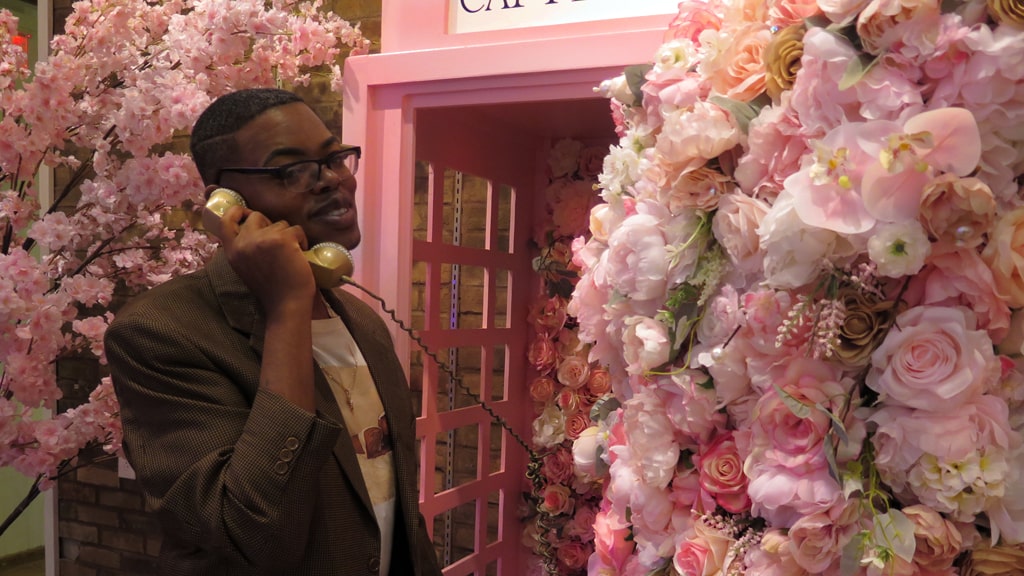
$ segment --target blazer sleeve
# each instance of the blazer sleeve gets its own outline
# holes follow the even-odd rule
[[[337,424],[310,414],[258,386],[259,361],[247,340],[225,326],[199,327],[155,306],[143,313],[119,314],[105,336],[106,353],[121,410],[125,452],[143,488],[160,516],[166,535],[196,550],[210,550],[234,564],[262,573],[297,562],[303,555],[315,513],[318,476],[342,430]]]

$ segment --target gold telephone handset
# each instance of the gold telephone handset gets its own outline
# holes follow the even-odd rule
[[[316,245],[302,253],[310,264],[317,286],[321,288],[334,288],[342,284],[345,277],[349,277],[353,273],[354,267],[350,252],[342,245],[332,242],[325,242]],[[235,191],[225,188],[218,188],[211,192],[206,204],[202,219],[205,229],[215,233],[219,230],[220,220],[229,207],[237,205],[245,207],[246,205],[243,197]]]
[[[309,261],[318,287],[326,290],[346,284],[358,289],[377,301],[382,309],[438,366],[465,394],[474,399],[491,418],[512,436],[515,441],[527,452],[530,461],[527,467],[527,477],[531,482],[535,497],[539,497],[544,481],[540,471],[544,456],[530,448],[529,444],[490,406],[464,384],[461,378],[444,361],[428,348],[419,335],[405,324],[381,297],[351,279],[354,268],[351,254],[344,246],[331,242],[324,242],[302,252]],[[228,208],[236,205],[245,206],[244,198],[235,191],[225,188],[218,188],[210,193],[202,215],[203,226],[216,235],[220,229],[220,220]],[[551,547],[542,544],[540,551],[544,557],[545,569],[549,575],[559,574]],[[544,528],[550,515],[543,507],[537,507],[543,520],[540,527]]]

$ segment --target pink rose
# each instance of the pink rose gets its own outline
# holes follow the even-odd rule
[[[548,513],[552,515],[557,515],[569,513],[574,505],[574,501],[569,488],[563,485],[549,484],[543,490],[541,494],[541,508]]]
[[[976,321],[973,313],[966,309],[934,306],[919,306],[908,310],[897,317],[895,325],[872,356],[872,366],[866,378],[867,385],[881,394],[881,400],[886,404],[933,411],[946,411],[952,406],[972,401],[988,390],[1000,373],[993,349],[992,341],[984,331],[976,329]]]
[[[624,521],[612,510],[602,510],[596,514],[594,525],[595,539],[595,556],[599,557],[605,565],[611,567],[618,573],[634,550],[634,544],[630,536],[629,524]]]
[[[711,494],[719,505],[729,512],[739,514],[749,510],[751,502],[747,492],[747,478],[743,471],[743,466],[731,431],[718,436],[712,443],[703,450],[699,457],[700,483],[702,488]]]
[[[592,181],[602,172],[604,159],[608,151],[607,147],[591,146],[583,149],[580,155],[578,163],[578,172],[580,177],[585,180]]]
[[[532,304],[528,312],[527,321],[531,324],[538,335],[545,336],[550,338],[559,332],[564,325],[567,317],[566,310],[566,302],[562,297],[555,297],[542,299]]]
[[[735,542],[730,538],[699,521],[694,524],[695,535],[681,543],[677,548],[673,557],[673,565],[679,574],[699,576],[709,576],[720,574],[726,560],[730,547]]]
[[[974,250],[961,249],[953,251],[930,255],[928,262],[929,266],[912,279],[908,294],[918,289],[923,291],[920,304],[936,305],[950,307],[959,305],[970,309],[977,315],[978,327],[987,331],[993,343],[999,344],[1009,331],[1011,315],[1010,309],[997,291],[991,270]]]
[[[796,562],[811,574],[822,574],[831,566],[836,565],[845,547],[861,528],[858,523],[861,503],[857,501],[847,501],[839,503],[828,511],[811,514],[798,519],[788,531],[791,542],[790,550]]]
[[[571,452],[567,449],[563,447],[558,447],[555,451],[544,457],[540,472],[549,483],[568,485],[572,482],[574,476],[573,469],[573,460]]]
[[[578,356],[568,356],[559,365],[556,373],[558,381],[563,385],[575,390],[579,389],[586,384],[590,375],[590,366],[587,360]]]
[[[783,529],[770,529],[763,535],[759,546],[754,547],[748,551],[744,562],[748,574],[756,574],[760,576],[809,576],[807,572],[797,563],[793,557],[789,538]]]
[[[577,507],[571,520],[565,525],[565,534],[571,538],[575,538],[585,543],[593,542],[595,536],[594,525],[596,518],[597,510],[592,506],[584,506],[582,505]]]
[[[840,23],[846,23],[851,20],[868,4],[869,0],[818,0],[818,3],[822,10],[833,22]]]
[[[816,0],[769,0],[769,23],[774,26],[782,27],[802,23],[805,19],[822,13]]]
[[[678,14],[670,23],[664,37],[664,42],[676,39],[686,39],[696,43],[701,32],[705,30],[719,30],[722,25],[722,20],[714,6],[703,1],[680,2]]]
[[[672,214],[677,214],[686,210],[701,210],[709,212],[717,207],[720,199],[734,192],[736,187],[731,178],[714,169],[701,167],[694,170],[682,172],[670,186],[662,187],[658,193],[659,201],[666,205]]]
[[[580,410],[582,402],[576,391],[568,388],[563,388],[555,395],[555,404],[567,415],[573,414]]]
[[[916,544],[914,555],[914,561],[920,566],[929,570],[937,571],[950,568],[952,563],[961,552],[963,543],[961,534],[954,524],[950,522],[933,510],[924,505],[912,505],[902,509],[903,514],[914,523]]]
[[[608,393],[611,389],[611,382],[610,375],[607,369],[603,368],[595,368],[591,370],[586,384],[588,392],[595,397],[600,397]]]
[[[556,555],[557,559],[560,565],[567,569],[571,573],[580,570],[586,565],[591,552],[588,547],[580,542],[571,540],[562,544],[557,548]]]
[[[531,342],[528,348],[528,359],[532,366],[540,373],[546,373],[552,371],[555,367],[558,361],[558,357],[556,348],[554,344],[549,338],[543,337],[538,337]]]
[[[592,422],[588,414],[584,411],[577,411],[566,418],[565,429],[566,437],[571,440],[577,439],[581,433],[590,427]]]
[[[556,384],[554,380],[548,377],[543,376],[535,378],[531,382],[529,388],[530,395],[533,400],[540,403],[546,402],[553,397]]]
[[[599,198],[593,187],[593,183],[589,181],[572,180],[555,187],[554,198],[551,204],[555,237],[574,237],[586,233],[588,224],[588,217],[591,207]]]

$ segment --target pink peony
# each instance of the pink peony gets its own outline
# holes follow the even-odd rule
[[[974,314],[967,309],[935,306],[918,306],[898,315],[894,326],[880,346],[872,355],[872,365],[866,379],[868,386],[880,393],[884,404],[940,412],[950,407],[974,400],[987,391],[1001,372],[994,355],[992,341],[985,332],[977,329]]]
[[[910,290],[920,289],[922,293],[920,304],[951,307],[960,305],[970,309],[976,314],[979,328],[986,330],[993,343],[999,344],[1009,331],[1011,312],[1005,301],[996,290],[992,272],[975,251],[961,249],[933,255],[929,258],[929,266],[920,274],[913,278]]]
[[[643,374],[670,361],[671,343],[665,325],[657,320],[650,318],[635,316],[627,320],[627,327],[622,338],[622,355],[627,364],[627,372],[634,375]]]

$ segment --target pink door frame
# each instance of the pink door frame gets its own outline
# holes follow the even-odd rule
[[[567,28],[580,33],[574,37],[529,38],[529,29],[494,36],[519,40],[472,46],[457,46],[448,38],[436,49],[349,57],[345,66],[343,141],[364,147],[358,198],[364,240],[356,255],[355,278],[385,299],[396,311],[399,318],[409,319],[411,310],[412,263],[436,248],[412,240],[415,162],[435,153],[445,159],[465,155],[467,166],[479,167],[480,175],[517,189],[539,189],[540,173],[525,174],[479,154],[485,148],[472,144],[478,127],[469,119],[460,124],[458,108],[486,105],[593,99],[595,87],[604,79],[619,75],[625,66],[649,61],[660,43],[668,17],[642,20],[646,29],[584,33],[595,26],[574,25]],[[423,512],[431,529],[433,516],[473,498],[485,497],[514,474],[523,489],[527,487],[521,477],[527,459],[520,448],[507,445],[499,473],[488,475],[488,466],[482,462],[477,465],[479,482],[434,495],[434,442],[439,432],[482,421],[479,409],[436,413],[436,379],[427,377],[423,397],[424,412],[418,423],[422,462],[420,487]],[[526,393],[523,369],[509,369],[509,365],[524,361],[511,356],[526,349],[525,307],[535,291],[533,286],[516,291],[510,286],[508,341],[523,343],[509,348],[506,360],[506,398],[494,406],[521,436],[528,438],[534,409]],[[514,500],[502,500],[498,542],[481,550],[478,533],[478,557],[468,557],[445,569],[450,576],[481,573],[495,555],[503,558],[501,574],[511,576],[525,573]],[[513,278],[530,269],[523,242],[514,245],[507,265]],[[442,348],[461,344],[427,325],[423,333],[429,346]],[[394,327],[396,351],[408,374],[412,343]],[[526,240],[533,208],[520,204],[527,212],[513,221],[513,237]],[[530,165],[541,165],[542,149],[518,152],[536,156]],[[515,155],[517,141],[494,143]],[[385,23],[395,4],[385,1]],[[487,426],[481,426],[480,441],[486,446]],[[401,2],[413,12],[419,2]],[[436,138],[438,130],[447,130],[446,138]],[[487,512],[478,510],[478,520]]]

